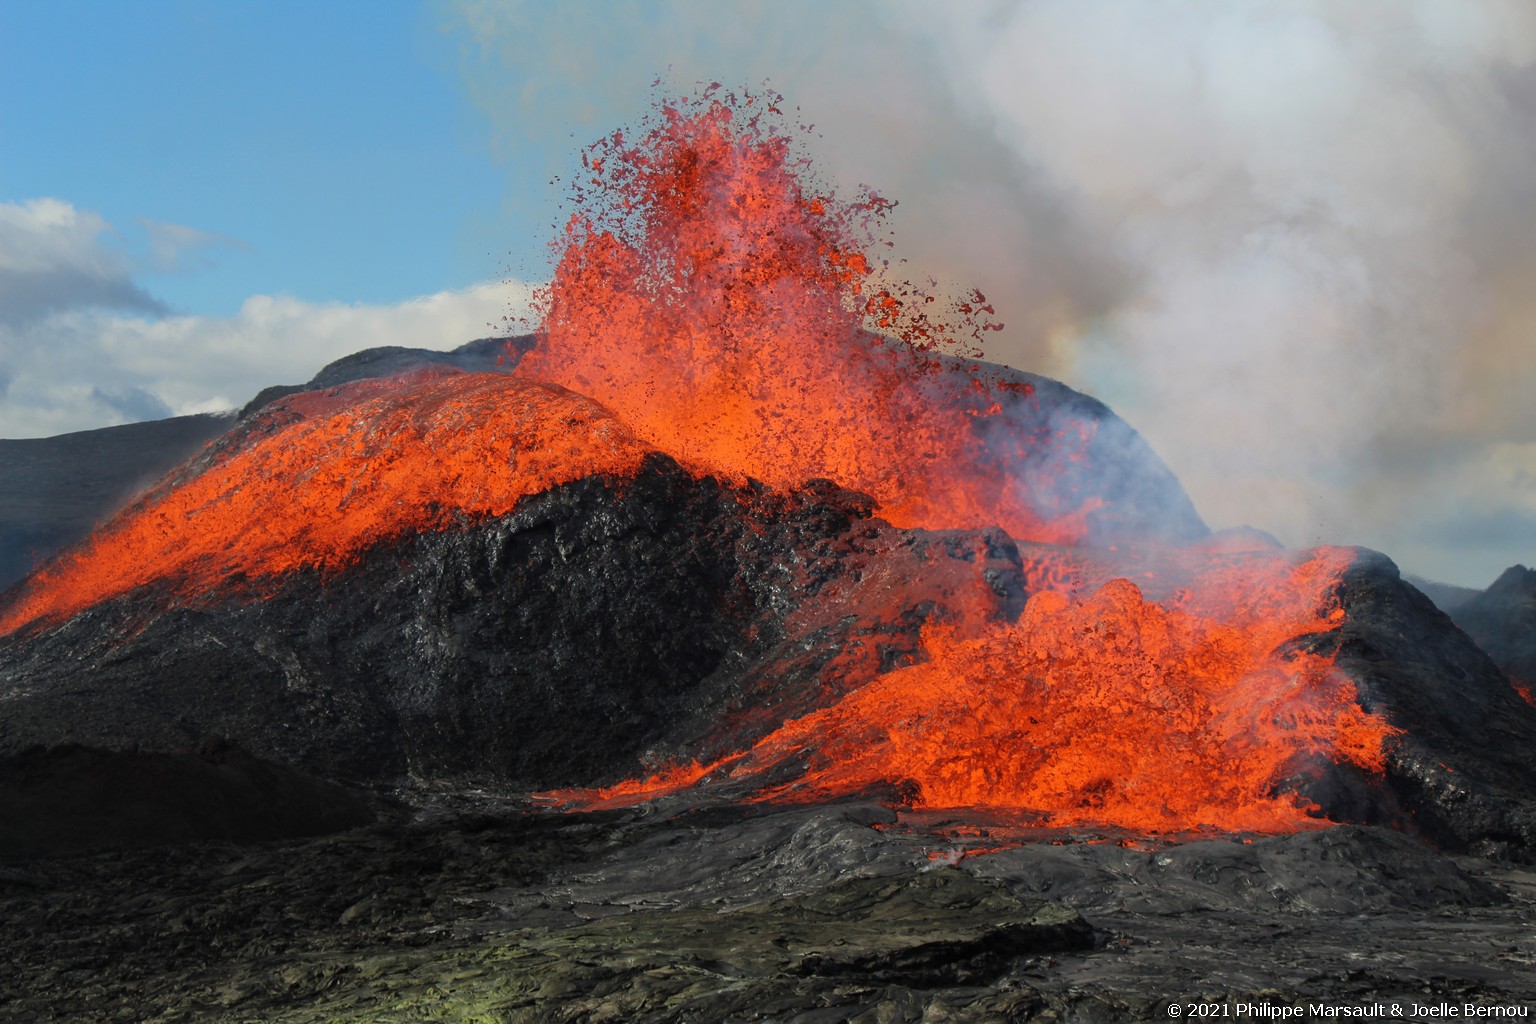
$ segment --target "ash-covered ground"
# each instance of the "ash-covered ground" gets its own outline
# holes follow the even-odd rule
[[[554,814],[439,793],[430,811],[388,810],[380,823],[320,838],[246,845],[211,843],[10,862],[0,869],[0,935],[9,963],[0,977],[0,1018],[9,1021],[268,1022],[505,1021],[1166,1021],[1171,1003],[1226,1007],[1219,1014],[1295,1008],[1390,1005],[1415,1006],[1533,1007],[1536,996],[1536,875],[1529,868],[1442,853],[1394,831],[1355,825],[1278,837],[1225,836],[1156,843],[1120,835],[1046,832],[1023,844],[1007,824],[894,811],[877,803]]]

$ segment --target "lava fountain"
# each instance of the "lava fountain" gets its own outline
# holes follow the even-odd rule
[[[949,301],[891,278],[889,263],[874,258],[890,202],[865,189],[847,201],[816,185],[783,130],[775,96],[720,94],[713,86],[694,101],[667,102],[635,135],[615,131],[582,155],[586,177],[577,183],[552,283],[543,293],[542,343],[523,359],[517,373],[562,384],[602,402],[647,440],[699,471],[793,488],[820,476],[875,497],[882,517],[899,526],[1004,527],[1017,538],[1067,543],[1080,539],[1098,502],[1088,497],[1044,512],[1009,474],[1007,454],[986,452],[986,432],[975,423],[958,423],[954,406],[939,401],[946,365],[940,354],[971,348],[1000,325],[980,293]],[[977,421],[1001,414],[1001,398],[1027,389],[971,364],[966,412]],[[1073,458],[1089,439],[1075,423],[1051,439],[998,437],[995,444],[1032,444]]]
[[[662,103],[637,133],[615,132],[586,151],[553,282],[543,294],[543,337],[517,370],[595,396],[645,438],[699,472],[760,479],[787,489],[821,476],[874,496],[881,516],[898,525],[943,529],[1001,525],[1016,539],[1071,546],[1103,502],[1083,492],[1051,513],[1009,473],[1033,451],[1049,450],[1061,469],[1082,463],[1093,426],[1079,421],[1047,433],[1002,438],[1013,450],[1000,457],[987,421],[1032,394],[971,363],[965,389],[973,399],[961,417],[939,396],[943,351],[977,343],[998,325],[979,293],[942,306],[932,294],[890,281],[889,264],[871,258],[889,202],[866,190],[843,202],[808,178],[778,120],[777,97],[722,95],[714,85],[694,100]],[[925,634],[926,662],[890,673],[830,706],[786,723],[747,750],[709,764],[692,763],[603,789],[551,794],[579,804],[629,802],[709,782],[762,778],[761,799],[820,799],[895,781],[921,806],[1003,806],[1039,811],[1055,824],[1101,823],[1162,832],[1201,825],[1283,831],[1313,824],[1317,806],[1281,785],[1323,761],[1378,774],[1393,727],[1359,707],[1353,685],[1327,658],[1298,649],[1298,639],[1334,629],[1343,615],[1332,590],[1351,555],[1334,549],[1303,559],[1269,553],[1231,559],[1186,555],[1179,597],[1164,607],[1121,578],[1081,595],[1059,589],[1064,553],[1045,553],[1029,584],[1034,593],[1022,618],[969,637],[938,629]]]
[[[1078,599],[1050,589],[1035,593],[1019,619],[963,636],[950,627],[929,628],[923,637],[927,660],[886,674],[830,706],[785,723],[744,752],[595,790],[551,792],[553,800],[610,807],[671,794],[701,783],[735,789],[759,779],[755,799],[810,801],[893,787],[914,807],[1021,810],[1052,826],[1111,826],[1153,834],[1199,828],[1279,833],[1317,826],[1320,808],[1293,788],[1329,762],[1376,776],[1384,769],[1384,746],[1399,731],[1359,706],[1354,685],[1327,657],[1308,650],[1306,644],[1337,628],[1344,615],[1332,592],[1353,552],[1333,547],[1304,556],[1256,555],[1190,567],[1189,585],[1167,604],[1151,601],[1129,579],[1113,579]]]

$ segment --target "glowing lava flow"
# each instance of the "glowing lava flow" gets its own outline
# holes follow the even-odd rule
[[[1288,831],[1317,824],[1314,805],[1280,788],[1329,761],[1379,773],[1393,727],[1358,707],[1354,684],[1325,657],[1285,647],[1300,636],[1334,630],[1344,614],[1330,593],[1351,552],[1324,548],[1296,566],[1272,554],[1239,558],[1198,573],[1182,597],[1167,607],[1148,601],[1132,582],[1113,579],[1082,601],[1046,590],[1033,596],[1020,619],[965,638],[940,629],[924,633],[929,661],[886,674],[829,707],[788,722],[741,754],[594,791],[551,794],[586,804],[623,804],[677,791],[706,780],[752,785],[763,800],[818,800],[891,784],[906,785],[917,808],[1002,807],[1038,811],[1050,825],[1116,826],[1147,832],[1183,831],[1199,826],[1248,831]],[[1219,618],[1200,613],[1217,602],[1227,606]]]
[[[1529,705],[1536,707],[1536,698],[1530,686],[1520,679],[1515,677],[1511,677],[1510,681],[1517,694]]]
[[[631,475],[650,449],[593,402],[559,387],[497,375],[437,371],[291,396],[267,408],[197,474],[153,493],[94,533],[87,542],[33,574],[0,612],[0,636],[39,620],[47,624],[151,582],[182,602],[204,600],[242,588],[264,589],[263,581],[303,567],[333,572],[373,545],[414,532],[433,531],[507,513],[523,497],[590,475]]]
[[[996,325],[979,293],[946,305],[915,289],[880,284],[880,269],[869,254],[889,202],[867,192],[847,202],[810,190],[785,134],[774,130],[773,98],[706,94],[698,100],[665,104],[636,141],[618,132],[588,150],[575,198],[582,206],[566,227],[559,264],[546,294],[542,342],[517,367],[523,375],[555,381],[601,401],[644,438],[696,470],[790,489],[818,476],[875,496],[881,516],[897,526],[974,527],[1001,525],[1017,538],[1066,543],[1080,539],[1094,500],[1043,514],[1011,480],[1008,467],[1022,452],[985,452],[976,420],[999,414],[1004,393],[1029,388],[975,375],[966,383],[967,401],[944,400],[936,349],[973,344]],[[1073,422],[1053,438],[1003,437],[1002,446],[1046,442],[1071,450],[1092,438]]]

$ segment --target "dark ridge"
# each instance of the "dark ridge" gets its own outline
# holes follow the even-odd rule
[[[356,380],[393,376],[419,367],[431,365],[449,366],[469,372],[511,372],[521,354],[534,345],[535,336],[525,335],[511,338],[492,337],[473,340],[450,351],[394,346],[370,348],[339,359],[325,366],[308,383],[293,385],[278,385],[265,388],[241,409],[239,415],[242,419],[278,399],[292,394],[334,386]]]
[[[1401,579],[1396,566],[1382,554],[1362,551],[1362,557],[1343,576],[1340,596],[1348,617],[1328,642],[1337,645],[1338,662],[1358,683],[1363,708],[1382,712],[1404,732],[1389,755],[1387,782],[1416,827],[1428,838],[1449,848],[1529,857],[1536,853],[1536,804],[1532,792],[1532,766],[1536,764],[1536,709],[1520,698],[1497,663],[1422,593]],[[1338,794],[1333,798],[1344,805],[1376,799],[1368,794]]]
[[[206,414],[149,421],[36,439],[0,440],[0,589],[10,586],[42,561],[81,537],[231,426],[231,415]]]
[[[1479,592],[1451,612],[1456,623],[1483,648],[1504,671],[1524,687],[1536,686],[1536,571],[1519,564],[1506,570],[1487,590]]]

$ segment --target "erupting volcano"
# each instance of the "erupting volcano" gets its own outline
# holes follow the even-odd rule
[[[890,266],[872,258],[881,219],[892,204],[867,191],[846,202],[809,182],[787,136],[774,128],[777,97],[719,95],[713,86],[693,102],[667,103],[635,136],[618,131],[586,152],[558,267],[545,299],[543,339],[517,370],[592,395],[690,469],[792,489],[820,476],[875,497],[878,515],[897,526],[950,529],[1000,525],[1017,540],[1062,545],[1082,542],[1105,501],[1079,482],[1096,471],[1088,456],[1095,423],[1034,415],[1045,430],[1007,430],[1003,402],[1037,403],[1033,388],[969,363],[960,383],[940,353],[1000,328],[979,293],[935,310],[936,297],[889,280]],[[1205,616],[1145,601],[1134,585],[1118,579],[1080,600],[1051,587],[1050,556],[1025,585],[1033,596],[1021,619],[967,637],[925,632],[925,663],[894,671],[831,707],[787,723],[749,751],[679,777],[762,772],[785,759],[809,758],[805,777],[768,789],[767,796],[825,797],[899,779],[916,785],[916,799],[927,806],[1004,805],[1040,810],[1058,822],[1109,822],[1158,831],[1209,823],[1231,828],[1293,828],[1305,821],[1295,797],[1273,790],[1309,754],[1380,772],[1391,725],[1360,710],[1350,682],[1313,655],[1274,656],[1277,647],[1331,627],[1341,614],[1328,591],[1349,558],[1324,553],[1295,568],[1276,558],[1253,558],[1225,579],[1200,571],[1178,603],[1203,606]],[[647,793],[644,784],[625,783],[598,796]]]
[[[165,745],[218,731],[267,754],[350,779],[494,776],[576,806],[606,806],[671,794],[791,803],[881,791],[918,808],[1005,808],[1042,823],[1170,833],[1196,828],[1288,832],[1346,819],[1395,822],[1466,842],[1491,829],[1522,835],[1528,825],[1450,796],[1439,770],[1510,786],[1515,768],[1439,745],[1469,741],[1472,724],[1431,724],[1413,673],[1382,668],[1376,655],[1390,629],[1360,616],[1427,616],[1372,557],[1336,547],[1301,553],[1212,542],[1174,479],[1134,432],[1103,406],[1052,381],[977,361],[980,342],[1001,325],[980,293],[950,299],[898,281],[883,231],[892,203],[865,189],[846,199],[813,178],[774,96],[710,88],[588,148],[535,335],[508,345],[499,374],[430,369],[283,397],[247,414],[234,431],[4,597],[0,620],[15,711],[4,727],[8,745],[76,738],[56,717],[79,667],[59,654],[83,643],[103,659],[156,701],[133,703],[128,741]],[[1473,656],[1451,643],[1434,664],[1464,666]],[[1481,696],[1486,667],[1455,668]],[[171,692],[206,695],[167,715]]]

